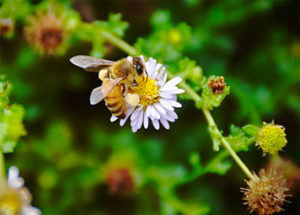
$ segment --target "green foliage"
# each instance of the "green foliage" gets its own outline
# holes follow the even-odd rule
[[[129,26],[129,25],[127,22],[121,21],[122,15],[119,13],[115,14],[111,13],[110,15],[109,13],[108,21],[96,21],[93,23],[97,29],[97,27],[103,29],[103,28],[115,34],[120,37],[123,37],[125,33],[125,32]]]
[[[94,21],[91,25],[91,26],[84,24],[82,24],[78,25],[78,30],[76,33],[78,38],[81,39],[90,41],[92,44],[92,49],[90,53],[93,56],[100,57],[104,57],[108,50],[107,51],[106,43],[105,39],[99,35],[107,34],[107,32],[110,32],[120,37],[123,37],[129,25],[128,23],[121,20],[122,16],[122,15],[118,13],[116,14],[110,13],[107,21]]]
[[[241,128],[237,127],[238,126],[231,125],[230,130],[230,134],[226,139],[231,145],[234,150],[237,151],[248,151],[250,145],[256,140],[256,136],[259,128],[253,125],[247,125]]]
[[[9,104],[9,95],[12,87],[10,83],[6,82],[2,75],[0,78],[0,143],[1,151],[5,153],[9,153],[13,152],[17,142],[20,137],[25,135],[26,133],[23,125],[24,109],[22,106],[15,104]]]
[[[0,19],[5,18],[11,18],[14,20],[20,20],[18,19],[24,20],[24,16],[25,18],[31,12],[31,8],[29,3],[28,1],[20,0],[12,0],[6,1],[8,0],[2,0],[1,2],[0,0],[1,5],[0,12]]]
[[[155,57],[158,61],[162,61],[166,63],[174,62],[182,57],[182,51],[189,41],[191,37],[191,27],[184,23],[180,23],[176,25],[172,25],[170,12],[166,11],[158,10],[152,16],[151,20],[151,24],[153,29],[153,33],[148,37],[144,39],[139,38],[135,46],[140,52],[147,56]]]
[[[46,11],[52,7],[61,15],[66,33],[66,45],[59,58],[41,56],[23,44],[23,34],[13,28],[14,38],[2,39],[4,45],[0,47],[0,69],[13,84],[13,92],[10,84],[1,79],[0,90],[0,145],[3,152],[13,152],[17,141],[25,132],[22,122],[24,111],[22,106],[14,104],[10,105],[8,97],[11,92],[14,100],[26,107],[26,127],[29,134],[8,162],[19,167],[33,195],[35,203],[45,214],[156,214],[169,215],[184,214],[188,215],[219,214],[246,214],[246,209],[242,206],[240,196],[234,194],[239,190],[233,177],[239,179],[239,186],[244,177],[237,167],[232,169],[233,161],[221,144],[224,138],[236,152],[248,152],[244,159],[255,170],[261,168],[266,161],[254,156],[250,150],[256,138],[262,119],[279,119],[288,124],[289,142],[286,153],[298,160],[298,121],[300,114],[299,86],[300,81],[299,70],[300,43],[295,32],[289,30],[289,19],[284,7],[293,8],[293,2],[256,0],[249,2],[237,0],[223,1],[184,0],[175,4],[171,1],[163,3],[162,9],[152,5],[127,5],[126,1],[117,3],[108,1],[100,7],[97,1],[90,1],[91,9],[84,0],[85,9],[78,8],[69,1],[43,1],[1,0],[0,19],[8,17],[22,29],[28,18],[37,12]],[[141,54],[155,59],[166,66],[170,77],[179,76],[185,81],[180,84],[187,92],[180,97],[183,107],[177,113],[179,118],[169,131],[155,131],[150,129],[134,134],[126,127],[122,128],[109,122],[110,114],[100,105],[89,108],[88,97],[91,89],[100,84],[96,75],[85,73],[68,64],[69,56],[87,54],[116,61],[128,54],[132,55]],[[112,196],[107,176],[111,171],[121,168],[129,170],[134,183],[134,190],[128,197]],[[215,81],[221,76],[225,76],[226,86],[221,93],[214,93],[209,85],[209,77]],[[133,20],[127,39],[136,42],[132,48],[123,39],[129,24],[121,19],[121,13],[111,13],[124,10],[123,16],[127,20]],[[201,108],[212,111],[216,122],[222,130],[217,127],[209,116],[201,117]],[[98,20],[88,23],[80,19],[87,14],[93,17],[108,17],[108,20]],[[229,190],[234,190],[232,197],[227,199]],[[152,14],[149,21],[142,18],[148,14]],[[127,53],[114,52],[119,47]],[[276,17],[283,13],[279,23]],[[207,130],[206,117],[210,122]],[[231,91],[231,96],[222,102]],[[217,176],[229,173],[226,177]],[[234,126],[248,124],[242,127]]]
[[[175,75],[181,76],[184,79],[188,82],[192,89],[196,90],[194,91],[199,91],[203,86],[203,72],[201,67],[197,65],[195,61],[191,60],[188,58],[184,58],[180,60],[171,65],[169,70]]]

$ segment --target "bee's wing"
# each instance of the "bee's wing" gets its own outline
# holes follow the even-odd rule
[[[118,83],[124,79],[123,77],[119,77],[119,78],[114,79],[103,84],[102,85],[102,86],[96,88],[91,92],[90,99],[90,104],[93,105],[97,104],[98,103],[104,99],[112,90]]]
[[[108,67],[114,64],[115,62],[113,61],[102,59],[84,55],[79,55],[72,57],[70,60],[70,62],[79,67],[91,72],[97,72],[102,69],[106,67]]]

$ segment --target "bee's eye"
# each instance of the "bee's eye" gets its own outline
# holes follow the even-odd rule
[[[141,64],[137,63],[136,68],[138,75],[141,75],[143,72],[143,66]]]

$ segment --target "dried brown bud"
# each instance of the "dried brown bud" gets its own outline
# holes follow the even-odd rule
[[[271,159],[267,165],[266,170],[268,172],[273,169],[275,169],[278,174],[282,175],[286,178],[287,182],[287,186],[291,191],[295,189],[300,180],[300,169],[296,164],[289,160],[284,159],[279,156],[276,156]]]
[[[244,198],[245,202],[244,204],[248,205],[251,213],[255,211],[261,215],[279,213],[277,212],[284,211],[282,207],[286,200],[288,190],[285,179],[282,175],[278,175],[274,169],[267,174],[266,174],[264,169],[259,172],[259,177],[254,172],[254,179],[247,181],[248,188],[240,188],[244,194]]]
[[[121,169],[116,169],[109,172],[107,179],[107,183],[109,186],[111,194],[124,197],[129,195],[130,194],[131,194],[134,189],[134,182],[131,174],[129,170],[125,168],[119,168]]]
[[[40,14],[34,17],[29,20],[29,25],[25,29],[25,35],[26,39],[31,45],[42,53],[45,53],[51,55],[55,53],[60,45],[62,44],[64,37],[63,24],[61,19],[55,15],[51,13],[45,14]]]
[[[14,23],[12,19],[8,18],[3,18],[5,19],[1,19],[0,22],[0,35],[5,35],[12,31],[13,27],[14,27]]]
[[[217,77],[216,79],[211,77],[208,82],[208,85],[212,92],[217,95],[222,93],[223,92],[226,85],[225,81],[223,76],[219,76],[221,77]]]

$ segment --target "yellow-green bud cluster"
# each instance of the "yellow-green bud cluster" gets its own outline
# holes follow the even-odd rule
[[[258,138],[256,144],[258,146],[262,149],[264,154],[269,153],[273,155],[277,153],[286,145],[287,141],[284,127],[280,125],[276,125],[272,122],[273,123],[264,123],[262,128],[261,129],[258,134]]]

